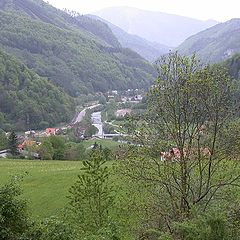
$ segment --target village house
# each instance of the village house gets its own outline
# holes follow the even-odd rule
[[[126,115],[131,113],[131,109],[119,109],[121,110],[117,110],[115,113],[116,117],[122,117],[126,116]]]
[[[24,140],[22,143],[17,145],[17,148],[19,152],[23,152],[21,151],[26,150],[27,147],[33,147],[34,145],[38,145],[40,144],[35,141],[29,140]]]
[[[25,137],[29,138],[28,137],[34,138],[36,134],[36,132],[32,130],[28,131],[27,131],[24,133]]]
[[[47,137],[56,135],[56,134],[58,131],[58,129],[54,128],[46,128],[45,133],[45,134]]]
[[[160,152],[160,157],[161,161],[176,161],[180,160],[181,156],[181,151],[177,148],[172,148],[168,151],[164,152]],[[191,149],[189,152],[187,149],[183,149],[183,153],[184,157],[192,158],[190,157],[195,155],[193,154],[198,152],[198,149]],[[203,157],[210,156],[211,154],[210,150],[207,148],[200,148],[200,152]]]

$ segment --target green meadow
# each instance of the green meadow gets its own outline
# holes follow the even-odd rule
[[[47,217],[55,215],[65,207],[68,201],[67,197],[69,188],[73,185],[76,180],[82,166],[82,161],[60,161],[52,160],[54,161],[30,160],[12,160],[0,159],[0,185],[4,184],[14,176],[23,176],[23,180],[21,184],[23,191],[23,197],[29,201],[30,210],[33,215],[40,218]],[[117,148],[121,144],[110,140],[101,140],[98,139],[94,140],[90,140],[83,142],[85,148],[90,149],[95,142],[99,145],[113,149]]]
[[[5,183],[13,176],[20,175],[24,176],[22,181],[23,197],[29,201],[30,210],[33,214],[33,216],[41,218],[50,216],[55,215],[63,209],[67,202],[68,189],[70,188],[77,179],[77,175],[79,174],[82,164],[80,161],[48,161],[32,160],[34,161],[26,160],[6,160],[0,159],[0,185]]]

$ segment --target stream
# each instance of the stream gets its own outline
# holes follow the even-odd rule
[[[92,113],[91,117],[92,123],[98,130],[98,132],[94,135],[100,138],[103,138],[103,125],[101,117],[101,112],[95,112],[93,113]]]

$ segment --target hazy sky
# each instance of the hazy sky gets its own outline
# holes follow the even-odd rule
[[[224,21],[228,20],[232,18],[240,18],[240,0],[44,0],[57,7],[61,9],[65,8],[79,12],[83,14],[90,13],[107,7],[118,6],[125,6],[136,7],[141,9],[157,11],[176,14],[205,20],[210,19],[214,19],[220,21]]]

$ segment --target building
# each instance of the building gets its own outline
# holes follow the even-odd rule
[[[131,109],[119,109],[121,110],[117,110],[115,113],[116,117],[122,117],[126,116],[126,115],[131,113]]]
[[[48,128],[45,130],[45,134],[47,137],[56,135],[56,134],[58,130],[59,129],[53,128]]]

